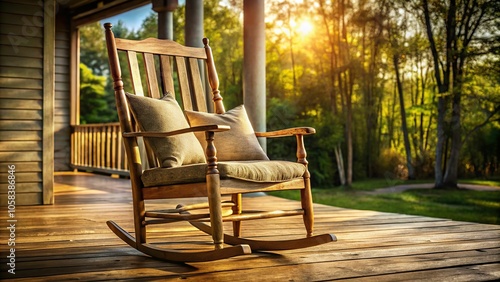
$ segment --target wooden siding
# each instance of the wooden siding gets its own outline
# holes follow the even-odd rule
[[[15,164],[16,190],[16,205],[29,205],[47,203],[51,203],[53,182],[53,174],[51,154],[52,118],[52,106],[51,73],[53,69],[51,65],[50,50],[46,48],[47,40],[51,40],[50,29],[54,27],[54,20],[47,16],[49,10],[45,9],[41,3],[45,5],[52,1],[0,0],[0,146],[0,184],[7,184],[7,165]],[[0,192],[0,202],[3,206],[6,202],[7,185],[1,185]]]
[[[44,10],[34,2],[0,1],[0,32],[2,40],[0,47],[0,172],[1,191],[0,200],[3,206],[6,200],[7,178],[7,166],[13,163],[16,167],[16,204],[40,204],[42,200],[43,185],[42,180],[42,158],[43,82],[43,28],[34,24],[43,22],[43,18],[32,16]]]
[[[55,47],[55,108],[54,125],[55,129],[54,138],[54,171],[63,171],[70,170],[70,138],[71,133],[70,118],[70,30],[70,25],[69,20],[65,15],[65,11],[60,11],[57,16]]]

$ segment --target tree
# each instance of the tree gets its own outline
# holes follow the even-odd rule
[[[406,24],[406,15],[400,15],[396,12],[393,16],[399,15],[403,17],[397,17],[391,21],[388,25],[389,39],[391,43],[392,59],[395,74],[395,78],[399,100],[400,108],[401,122],[406,158],[406,162],[408,170],[408,179],[415,179],[415,172],[412,161],[411,145],[409,138],[409,133],[407,123],[407,119],[404,98],[403,82],[400,73],[400,57],[404,56],[404,48],[401,40],[404,40],[407,27]],[[399,23],[396,23],[397,19],[401,19]],[[403,34],[399,34],[399,32],[403,32]]]
[[[141,25],[141,28],[135,32],[135,38],[131,38],[134,39],[158,38],[158,14],[155,12],[151,11],[149,15],[144,19]]]
[[[437,138],[435,172],[435,184],[436,188],[449,187],[457,187],[459,156],[462,145],[462,119],[461,112],[464,77],[468,62],[472,55],[470,51],[473,45],[485,43],[478,38],[489,30],[494,30],[493,24],[498,23],[498,9],[500,4],[496,1],[483,1],[479,0],[463,1],[451,0],[446,2],[429,0],[423,0],[418,4],[421,9],[431,52],[432,53],[435,79],[438,88],[437,109],[438,113],[437,122]],[[448,139],[451,143],[448,159],[446,155],[445,144]],[[446,160],[446,166],[443,165],[443,159]],[[443,42],[435,40],[443,38]]]
[[[107,71],[108,67],[108,62],[106,50],[106,45],[102,43],[105,42],[104,34],[104,30],[100,22],[96,22],[80,28],[80,61],[92,70],[93,74],[102,75]]]
[[[227,108],[231,108],[239,105],[243,103],[243,29],[240,20],[240,16],[242,13],[242,5],[238,6],[233,6],[221,5],[220,1],[216,0],[206,0],[204,3],[204,28],[206,36],[210,39],[210,43],[220,79],[219,89],[224,96],[224,103]]]
[[[458,163],[458,172],[486,176],[499,172],[500,149],[496,148],[500,116],[500,72],[498,18],[499,4],[484,0],[426,1],[437,62],[437,72],[426,23],[424,0],[397,0],[390,1],[360,0],[304,0],[291,3],[281,0],[270,0],[266,24],[266,85],[268,129],[299,126],[315,126],[318,134],[306,139],[314,185],[327,186],[334,184],[350,185],[354,180],[366,177],[402,177],[411,176],[411,163],[418,177],[435,173],[434,156],[440,156],[441,180],[450,167],[453,145],[454,100],[460,90],[460,116],[461,154]],[[230,108],[242,103],[242,29],[240,20],[242,9],[242,0],[205,0],[204,5],[204,22],[205,34],[210,40],[220,80],[220,87],[226,107]],[[99,23],[82,32],[82,60],[93,72],[84,81],[88,81],[107,73],[107,59],[102,38],[102,29]],[[109,109],[114,109],[113,89],[108,82],[104,96],[99,93],[99,81],[94,87],[86,82],[82,91],[95,91],[92,95],[82,94],[82,113],[97,110],[100,123],[110,114],[102,102],[106,101]],[[113,27],[115,35],[122,38],[139,39],[157,36],[157,14],[151,12],[138,31],[129,31],[121,21]],[[272,159],[293,157],[294,139],[268,139],[268,153]],[[184,4],[174,12],[174,41],[184,44]],[[450,3],[455,3],[455,35],[447,46],[447,29],[452,30],[451,26],[447,25]],[[306,33],[297,29],[304,20],[313,26],[313,32]],[[130,88],[128,71],[125,66],[123,76],[124,84]],[[488,8],[484,13],[479,24],[473,25],[481,15],[482,8],[488,2]],[[439,92],[446,81],[449,91]],[[440,141],[440,154],[434,151]],[[442,138],[437,137],[437,132],[444,132]],[[90,117],[83,122],[92,122]]]
[[[80,110],[81,114],[80,119],[80,124],[101,123],[115,121],[116,112],[110,108],[108,103],[105,98],[106,94],[105,89],[106,81],[106,77],[93,74],[92,70],[82,63],[80,65],[80,99],[85,102],[80,104]]]
[[[340,48],[339,47],[342,24],[341,17],[338,15],[334,15],[335,8],[333,4],[328,8],[324,0],[318,0],[318,6],[319,14],[321,17],[325,35],[327,42],[323,43],[328,46],[327,56],[328,64],[327,66],[328,72],[325,76],[328,78],[329,82],[328,88],[330,109],[333,115],[337,118],[337,122],[340,124],[341,117],[338,105],[340,103],[339,98],[339,94],[342,82],[341,81],[341,69],[346,69],[345,62],[340,62],[339,57]],[[346,172],[341,143],[342,139],[339,138],[333,149],[335,156],[340,182],[341,185],[350,185],[352,182],[352,172],[347,172],[350,176],[348,180],[346,177]],[[352,164],[351,162],[348,168],[352,170]],[[349,141],[352,145],[352,138],[348,138]],[[351,126],[350,122],[347,126]],[[352,157],[348,159],[352,161]],[[352,149],[349,153],[352,154]],[[336,4],[339,5],[340,1]]]
[[[80,123],[93,123],[112,122],[118,120],[115,107],[114,94],[110,78],[106,79],[109,72],[107,53],[104,36],[104,30],[101,23],[97,22],[80,28],[80,114]],[[126,31],[122,25],[118,24],[118,31],[122,30],[125,34]]]

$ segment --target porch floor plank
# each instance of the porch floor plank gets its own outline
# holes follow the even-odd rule
[[[0,246],[2,251],[0,279],[9,278],[21,281],[66,281],[70,280],[93,281],[121,280],[160,281],[175,281],[181,279],[191,281],[329,281],[333,280],[364,281],[487,281],[500,279],[500,226],[453,221],[445,219],[348,209],[315,204],[315,233],[334,233],[338,238],[338,242],[305,249],[271,252],[262,252],[213,262],[184,264],[169,263],[147,257],[124,243],[107,228],[105,222],[111,219],[128,231],[133,231],[130,185],[128,180],[83,173],[60,173],[55,176],[56,204],[51,206],[16,206],[16,264],[15,275],[9,274],[6,256],[8,233],[2,231]],[[170,225],[151,226],[149,235],[153,243],[163,242],[169,246],[182,248],[178,244],[169,242],[183,242],[183,248],[211,248],[210,237],[198,231],[187,223],[177,223]],[[243,222],[243,235],[272,239],[302,236],[304,232],[301,216]],[[271,204],[280,206],[284,209],[297,207],[300,203],[270,196],[244,197],[244,209],[258,209]],[[179,203],[175,200],[163,201],[152,201],[151,206],[170,208]],[[3,208],[0,218],[4,230],[7,223],[7,213]],[[187,204],[197,202],[201,199],[191,199]]]

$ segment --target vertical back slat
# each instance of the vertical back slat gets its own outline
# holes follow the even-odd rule
[[[161,98],[159,90],[157,76],[155,66],[154,55],[150,53],[143,53],[147,84],[149,96],[153,98],[157,99]],[[153,150],[143,138],[139,138],[139,143],[141,147],[141,159],[143,160],[147,159],[147,163],[146,168],[153,168],[157,167],[156,165],[156,161]]]
[[[144,96],[144,93],[142,85],[142,81],[136,52],[132,51],[127,51],[127,56],[129,67],[132,83],[133,91],[134,91],[136,95]]]
[[[175,57],[176,64],[179,81],[179,85],[181,94],[182,101],[184,108],[184,110],[193,110],[193,104],[192,104],[190,91],[189,82],[187,78],[188,74],[186,67],[185,60],[183,57]]]
[[[191,72],[190,76],[191,78],[193,94],[192,99],[194,100],[192,105],[196,105],[196,111],[207,112],[207,108],[205,94],[204,89],[201,83],[202,83],[199,67],[198,59],[194,58],[189,58],[190,72]]]
[[[170,58],[167,56],[163,55],[159,57],[161,58],[160,59],[161,75],[163,91],[165,92],[168,91],[172,93],[173,94],[175,94],[175,90],[173,80],[173,76]]]
[[[149,53],[145,53],[143,54],[144,58],[145,68],[147,79],[148,92],[150,97],[158,99],[160,98],[157,75],[156,72],[154,59],[154,55]]]

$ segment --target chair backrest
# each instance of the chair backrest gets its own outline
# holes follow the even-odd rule
[[[219,83],[208,39],[203,38],[204,48],[187,47],[170,40],[151,38],[143,40],[131,40],[115,38],[111,29],[112,24],[104,23],[110,69],[115,93],[116,104],[122,132],[135,132],[136,125],[129,109],[127,100],[125,96],[125,89],[137,95],[159,98],[168,91],[180,98],[179,104],[186,110],[191,110],[207,112],[209,110],[222,115],[225,111],[220,93],[218,89]],[[135,138],[125,138],[125,148],[130,166],[130,173],[139,176],[146,161],[138,151],[144,151],[150,167],[157,167],[157,162],[152,151]],[[120,58],[127,62],[131,85],[124,85],[122,75],[128,72],[120,67]],[[211,89],[213,105],[208,105],[203,76],[207,78]]]

